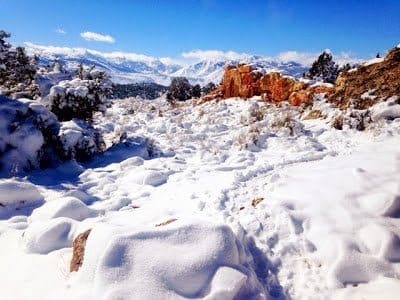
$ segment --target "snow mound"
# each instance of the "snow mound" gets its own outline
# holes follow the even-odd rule
[[[85,260],[75,279],[80,284],[92,284],[91,294],[87,297],[93,297],[141,299],[173,299],[208,297],[212,299],[232,299],[236,297],[242,297],[248,299],[257,296],[265,299],[264,292],[249,265],[250,260],[243,246],[228,226],[199,223],[182,225],[179,221],[164,227],[157,227],[153,229],[126,233],[126,229],[117,231],[103,225],[95,227],[92,231],[87,241],[85,253]]]
[[[24,245],[26,253],[47,254],[55,250],[61,249],[67,247],[71,247],[73,240],[74,231],[75,227],[75,221],[70,219],[64,218],[58,218],[50,221],[40,222],[35,222],[30,225],[25,232],[23,236]]]
[[[42,205],[44,201],[43,197],[38,190],[33,184],[26,182],[17,181],[13,179],[4,179],[0,181],[0,218],[7,217],[11,215],[22,215],[28,213],[34,208]]]
[[[97,212],[94,210],[87,207],[83,202],[76,198],[71,196],[69,197],[65,197],[46,202],[46,203],[39,208],[34,211],[31,217],[31,220],[47,220],[62,217],[70,218],[79,221],[81,221],[87,218],[93,217],[97,216]]]
[[[134,157],[127,159],[122,162],[121,163],[120,165],[121,169],[129,169],[129,168],[143,165],[144,161],[144,159],[140,157]]]
[[[141,185],[148,185],[156,187],[166,183],[168,178],[167,175],[161,172],[152,170],[134,170],[130,175],[125,178],[124,178],[123,182],[126,184],[131,184],[133,183]]]
[[[380,278],[366,285],[362,284],[355,287],[350,287],[346,289],[342,289],[335,294],[332,299],[337,300],[357,299],[370,300],[380,299],[391,300],[397,300],[400,293],[400,285],[398,284],[398,280],[390,278],[384,277],[380,277]]]

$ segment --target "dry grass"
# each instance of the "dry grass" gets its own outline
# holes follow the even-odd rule
[[[165,221],[155,225],[156,227],[165,226],[178,220],[176,218],[172,218],[170,219],[169,219]]]

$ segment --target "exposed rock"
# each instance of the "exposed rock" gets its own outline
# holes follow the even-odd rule
[[[312,95],[309,91],[303,90],[299,90],[301,91],[296,91],[291,93],[288,100],[291,105],[298,106],[304,103],[311,103],[312,101]]]
[[[208,101],[216,99],[222,99],[234,97],[247,98],[255,96],[261,96],[263,101],[279,102],[288,100],[290,95],[294,92],[301,91],[307,88],[306,84],[284,76],[277,72],[273,72],[263,75],[261,73],[253,71],[251,65],[239,65],[236,67],[232,66],[228,66],[225,71],[221,85],[209,94],[203,97],[203,101]],[[292,103],[299,105],[304,102],[308,102],[311,96],[302,93],[294,96]]]
[[[296,81],[290,78],[286,77],[282,77],[280,73],[275,72],[271,72],[261,77],[260,82],[260,89],[263,100],[275,102],[280,102],[288,99],[290,95],[296,88],[300,88],[296,85]]]
[[[83,263],[85,250],[86,242],[91,231],[91,229],[88,230],[78,235],[73,242],[73,256],[70,265],[70,272],[78,271],[81,266]]]
[[[263,201],[265,199],[262,197],[258,197],[253,199],[251,204],[252,204],[253,207],[255,207]]]
[[[355,70],[344,72],[337,78],[333,95],[330,98],[332,102],[336,103],[339,107],[344,108],[351,106],[358,109],[364,109],[379,101],[395,95],[400,95],[400,48],[393,48],[383,60],[384,61],[371,64],[366,64],[362,65]]]
[[[314,95],[317,94],[324,94],[328,96],[332,95],[335,90],[335,89],[334,85],[330,84],[325,84],[327,85],[315,85],[307,87],[307,91]]]
[[[178,220],[176,218],[172,218],[170,219],[169,219],[165,221],[155,225],[156,227],[165,226]]]
[[[247,65],[240,65],[236,68],[232,66],[228,66],[225,71],[220,89],[223,98],[237,97],[248,98],[258,94],[258,80],[262,74],[253,72],[251,66]]]

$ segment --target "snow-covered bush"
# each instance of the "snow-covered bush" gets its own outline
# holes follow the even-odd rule
[[[105,144],[102,138],[101,133],[86,122],[78,119],[73,119],[73,120],[61,123],[61,126],[59,134],[59,144],[58,154],[63,160],[75,159],[79,161],[86,161],[94,155],[103,151],[105,147]]]
[[[52,149],[57,141],[57,136],[59,129],[59,123],[55,115],[50,112],[43,106],[35,101],[25,100],[12,100],[0,95],[0,175],[5,176],[12,175],[23,171],[46,166],[54,160]]]
[[[37,67],[37,57],[31,58],[27,56],[23,47],[19,47],[13,48],[5,39],[9,38],[10,34],[0,29],[0,93],[14,98],[25,98],[36,99],[39,95],[39,89],[35,82],[35,78]]]
[[[79,161],[83,161],[87,160],[96,154],[104,150],[105,146],[100,132],[84,121],[76,119],[67,122],[59,123],[56,116],[45,107],[36,101],[25,99],[14,100],[0,95],[0,177],[6,177],[22,173],[33,169],[49,167],[62,160],[75,159]]]
[[[372,123],[371,114],[369,110],[361,110],[349,109],[338,114],[334,116],[331,122],[332,127],[339,130],[346,129],[355,129],[361,131],[365,130],[368,124]]]
[[[95,112],[104,112],[106,108],[106,92],[111,88],[111,83],[106,74],[92,68],[85,69],[81,65],[77,72],[77,79],[61,81],[56,85],[51,88],[49,96],[50,107],[51,111],[57,115],[60,121],[69,121],[75,118],[77,118],[90,121]]]
[[[297,118],[293,117],[290,112],[288,112],[283,111],[275,114],[271,115],[269,122],[272,130],[280,134],[281,135],[286,135],[290,136],[299,135],[303,133],[303,131],[304,125],[300,122],[299,122]]]

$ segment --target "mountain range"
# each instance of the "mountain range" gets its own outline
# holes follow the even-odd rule
[[[105,71],[110,74],[111,78],[114,83],[125,84],[145,82],[169,85],[172,78],[182,76],[187,77],[192,84],[206,85],[209,82],[220,83],[225,66],[232,64],[243,63],[250,64],[256,69],[262,72],[266,72],[275,70],[280,72],[285,75],[296,77],[300,77],[310,67],[299,62],[291,61],[281,61],[262,56],[245,54],[241,54],[233,59],[227,59],[220,57],[202,59],[191,63],[175,61],[169,58],[157,58],[139,54],[120,52],[103,52],[82,48],[72,48],[36,45],[32,43],[26,43],[27,53],[39,55],[41,64],[49,64],[58,59],[68,69],[74,69],[80,64],[89,65],[93,65],[100,69]]]

